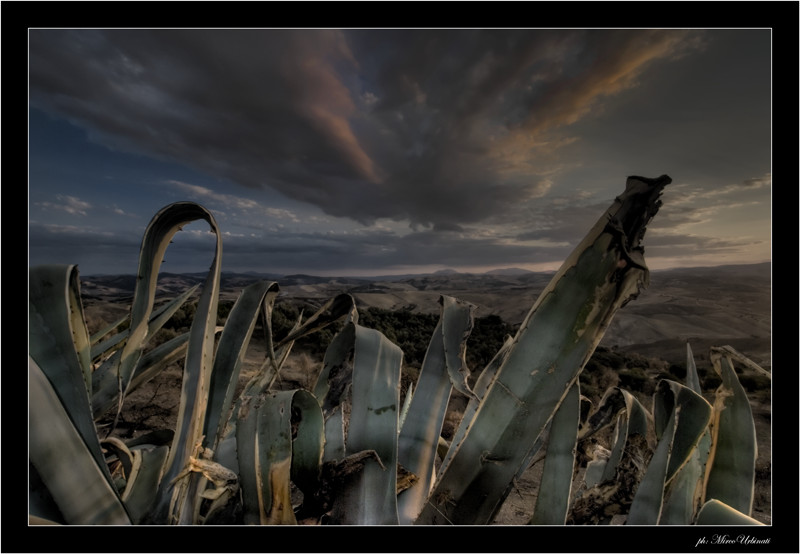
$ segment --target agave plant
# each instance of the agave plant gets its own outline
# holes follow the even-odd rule
[[[610,457],[587,468],[587,490],[593,491],[593,507],[611,498],[608,482],[618,480],[633,440],[649,464],[637,479],[628,523],[676,523],[711,518],[750,517],[753,451],[734,446],[728,435],[750,425],[726,349],[714,360],[725,386],[713,407],[701,396],[695,374],[687,385],[662,380],[657,387],[652,414],[624,390],[612,390],[587,422],[580,422],[580,373],[617,310],[636,297],[649,280],[641,243],[647,225],[659,208],[661,191],[671,180],[665,176],[655,179],[630,176],[625,189],[570,255],[530,311],[517,334],[509,339],[474,380],[465,361],[466,341],[472,329],[474,306],[443,295],[439,322],[432,335],[418,380],[400,402],[403,352],[380,332],[359,325],[357,305],[347,293],[333,298],[277,342],[270,326],[279,283],[257,282],[243,290],[221,330],[216,325],[222,245],[214,215],[195,203],[180,202],[161,209],[144,233],[131,316],[91,338],[86,330],[76,266],[31,267],[29,375],[31,390],[29,510],[31,521],[70,524],[200,524],[204,523],[293,524],[301,519],[336,524],[490,524],[518,478],[542,450],[545,474],[530,524],[564,524],[575,512],[573,483],[578,445],[597,430],[616,421],[615,443]],[[145,353],[146,342],[194,290],[154,311],[155,284],[167,245],[182,226],[202,218],[217,236],[214,259],[200,294],[195,318],[188,333]],[[99,435],[94,422],[109,409],[120,410],[127,394],[176,359],[184,360],[181,398],[176,428],[126,442]],[[295,341],[329,325],[336,328],[312,390],[275,391],[274,383]],[[236,397],[242,362],[259,315],[266,323],[267,358],[260,370]],[[469,397],[469,404],[450,444],[441,439],[442,426],[453,390]],[[292,489],[302,491],[302,505],[293,505]],[[108,469],[111,463],[122,466],[122,479]]]
[[[712,406],[702,395],[691,346],[687,342],[687,376],[685,385],[669,380],[660,380],[654,394],[652,412],[648,411],[633,395],[619,388],[610,389],[578,433],[580,441],[585,441],[602,428],[616,422],[612,451],[607,458],[595,460],[587,468],[583,491],[573,506],[573,520],[581,522],[610,523],[610,514],[627,514],[626,525],[685,525],[696,524],[761,525],[751,517],[756,453],[756,437],[750,404],[733,368],[733,359],[768,375],[761,367],[728,346],[711,348],[711,358],[714,368],[722,378]],[[620,491],[620,482],[632,482],[633,486]]]

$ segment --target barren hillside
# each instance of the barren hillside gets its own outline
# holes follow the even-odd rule
[[[697,345],[696,352],[702,354],[711,345],[730,344],[766,368],[771,367],[771,263],[752,265],[678,269],[651,272],[650,284],[641,295],[617,312],[600,345],[661,358],[673,363],[685,360],[685,344],[687,340]],[[301,301],[316,306],[342,292],[351,293],[360,309],[374,307],[390,310],[405,309],[438,315],[440,295],[450,295],[477,305],[476,316],[497,315],[513,326],[519,325],[551,278],[553,274],[511,271],[480,274],[444,273],[378,278],[332,278],[303,275],[263,277],[278,282],[281,288],[280,301]],[[134,281],[130,276],[88,276],[82,278],[84,300],[96,306],[130,302]],[[173,297],[190,286],[203,281],[204,275],[167,275],[160,276],[159,287],[164,297]],[[257,279],[254,275],[223,274],[221,300],[234,301],[243,287]],[[108,309],[119,313],[116,306]]]

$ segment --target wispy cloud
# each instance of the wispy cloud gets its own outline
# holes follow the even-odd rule
[[[772,178],[770,173],[766,175],[761,177],[746,179],[742,184],[747,187],[758,188],[771,187],[772,183]]]
[[[91,208],[92,210],[92,204],[73,196],[57,195],[56,198],[57,202],[41,202],[37,204],[40,207],[45,210],[51,210],[62,211],[73,215],[86,216]]]
[[[253,200],[237,196],[217,193],[208,188],[179,181],[174,180],[170,180],[166,183],[199,200],[210,200],[227,208],[242,209],[251,209],[255,208],[259,205]]]
[[[749,206],[769,206],[772,180],[768,174],[760,177],[747,179],[739,183],[726,184],[718,187],[702,188],[698,186],[680,183],[664,192],[669,199],[661,210],[666,214],[664,225],[672,227],[703,223],[718,220],[731,220],[723,215],[727,212]]]
[[[288,220],[294,222],[300,221],[296,214],[289,210],[277,208],[264,207],[254,200],[235,195],[218,193],[209,188],[191,184],[175,180],[168,180],[167,183],[199,202],[212,202],[214,205],[227,210],[239,210],[267,214],[270,218]]]
[[[116,236],[114,232],[102,229],[92,226],[86,226],[68,225],[52,224],[33,221],[29,223],[29,229],[34,233],[48,233],[54,238],[61,236],[92,236],[111,237]]]

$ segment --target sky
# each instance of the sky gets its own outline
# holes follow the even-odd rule
[[[672,177],[642,243],[650,269],[756,263],[771,261],[772,62],[770,29],[38,29],[29,29],[29,182],[28,186],[29,264],[77,264],[81,275],[136,273],[143,231],[158,210],[176,201],[194,201],[212,212],[222,234],[222,271],[284,274],[371,275],[430,272],[447,268],[471,273],[511,267],[540,271],[556,270],[634,175]],[[168,248],[161,272],[208,272],[216,240],[206,221],[186,225]]]

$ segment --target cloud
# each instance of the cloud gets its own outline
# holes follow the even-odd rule
[[[86,216],[92,207],[92,204],[73,196],[61,195],[57,195],[55,199],[59,202],[41,202],[36,204],[44,210],[52,210],[63,211],[72,215]]]
[[[47,235],[50,240],[70,240],[62,238],[69,236],[96,237],[100,237],[100,241],[116,235],[112,232],[101,230],[94,227],[86,226],[69,225],[51,224],[32,221],[29,228],[30,235]]]
[[[697,234],[663,233],[648,237],[645,246],[645,253],[651,267],[664,267],[660,260],[670,260],[667,266],[703,266],[716,265],[720,263],[751,263],[769,260],[769,244],[766,240],[750,237],[722,238]]]
[[[115,205],[108,208],[113,214],[133,218],[138,218],[139,215],[132,213],[130,213],[123,209]]]
[[[224,210],[239,210],[253,214],[263,214],[275,219],[288,220],[294,222],[301,221],[295,213],[287,209],[264,207],[257,201],[236,195],[218,193],[209,188],[175,180],[167,180],[166,183],[174,187],[190,197],[201,203],[208,202]],[[224,213],[217,210],[217,214]]]
[[[248,188],[273,188],[288,197],[317,206],[328,214],[370,224],[381,218],[407,221],[419,228],[454,229],[499,217],[525,204],[536,203],[550,192],[561,164],[559,151],[576,140],[568,134],[569,125],[602,112],[604,100],[636,85],[643,72],[655,63],[668,61],[696,46],[693,31],[409,30],[37,30],[30,31],[30,85],[32,105],[62,114],[90,130],[94,139],[110,147],[175,160]],[[212,192],[184,184],[187,191],[212,199]],[[232,198],[213,197],[228,204]]]
[[[29,267],[44,264],[77,264],[82,274],[105,273],[109,274],[124,273],[133,274],[136,270],[141,242],[141,237],[128,233],[118,234],[90,226],[64,225],[49,224],[30,220],[28,230],[29,243],[28,254]]]
[[[571,124],[603,107],[599,104],[606,97],[612,96],[634,86],[645,69],[656,61],[678,57],[701,44],[696,33],[686,31],[648,30],[615,33],[601,30],[586,30],[567,38],[572,43],[568,56],[580,57],[580,62],[573,65],[568,64],[554,77],[547,80],[540,93],[527,97],[527,112],[521,124],[530,131],[542,132],[552,128]]]
[[[719,186],[705,186],[698,184],[677,183],[666,188],[664,193],[665,201],[660,211],[664,214],[661,226],[680,227],[685,225],[716,221],[730,221],[732,217],[726,217],[724,213],[749,207],[769,206],[771,193],[771,173],[764,176],[746,179],[737,183],[723,184]]]
[[[196,199],[205,201],[210,200],[227,208],[242,209],[251,209],[258,208],[258,203],[253,200],[233,195],[216,193],[212,189],[175,180],[168,180],[166,183]]]
[[[771,174],[767,174],[761,177],[746,179],[742,184],[747,187],[756,188],[771,187],[772,181]]]

